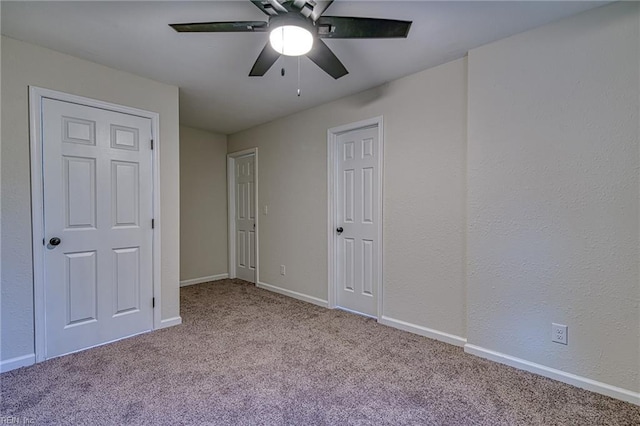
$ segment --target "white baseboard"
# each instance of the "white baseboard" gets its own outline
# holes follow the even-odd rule
[[[188,286],[207,282],[215,281],[223,279],[227,279],[229,276],[228,272],[223,274],[221,274],[203,277],[180,281],[180,287]]]
[[[324,300],[297,292],[290,290],[285,289],[261,282],[256,283],[257,287],[296,299],[323,307],[328,308],[328,301]]]
[[[518,358],[470,344],[466,344],[464,347],[465,352],[474,355],[516,368],[527,371],[556,380],[581,388],[625,401],[636,405],[640,405],[640,393],[621,388],[580,376]]]
[[[161,320],[160,326],[156,329],[161,329],[179,325],[182,323],[182,318],[179,316],[175,317]]]
[[[0,373],[2,373],[23,367],[28,366],[35,364],[35,354],[30,354],[22,356],[13,358],[6,360],[0,361]]]
[[[383,316],[377,321],[381,324],[392,327],[443,342],[462,347],[466,345],[466,338],[432,329],[384,316]]]

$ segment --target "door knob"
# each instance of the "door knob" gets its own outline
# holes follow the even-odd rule
[[[49,244],[52,246],[56,246],[60,244],[61,243],[61,239],[57,237],[54,237],[50,239]]]
[[[342,227],[338,227],[336,231],[337,231],[338,234],[340,234],[344,231]]]

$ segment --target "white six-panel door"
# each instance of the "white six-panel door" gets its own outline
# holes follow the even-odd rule
[[[379,213],[378,162],[379,158],[378,127],[364,128],[337,135],[338,174],[336,231],[338,235],[337,250],[337,287],[336,298],[337,306],[368,315],[377,316],[378,282],[378,260],[379,240],[378,229]]]
[[[254,283],[255,283],[256,255],[255,204],[254,206],[255,194],[255,155],[250,155],[235,159],[235,204],[236,226],[236,277]]]
[[[153,328],[152,291],[152,189],[151,119],[50,99],[44,99],[42,105],[42,131],[45,245],[44,266],[46,338],[45,347],[47,359],[149,330]]]

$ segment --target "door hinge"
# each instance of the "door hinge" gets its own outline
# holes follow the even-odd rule
[[[154,148],[154,140],[152,139],[150,141],[150,145],[152,151]]]
[[[151,228],[154,229],[155,225],[155,219],[152,219],[151,222]]]
[[[155,308],[155,297],[153,297],[152,300],[152,308]]]

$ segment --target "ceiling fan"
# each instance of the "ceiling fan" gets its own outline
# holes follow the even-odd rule
[[[326,38],[407,38],[412,21],[405,21],[373,18],[321,16],[333,1],[307,0],[252,0],[250,1],[269,17],[268,22],[260,21],[212,22],[169,24],[176,32],[270,32],[270,39],[259,55],[248,76],[262,76],[268,71],[281,55],[294,56],[305,55],[336,80],[349,72],[329,48],[321,39]]]

